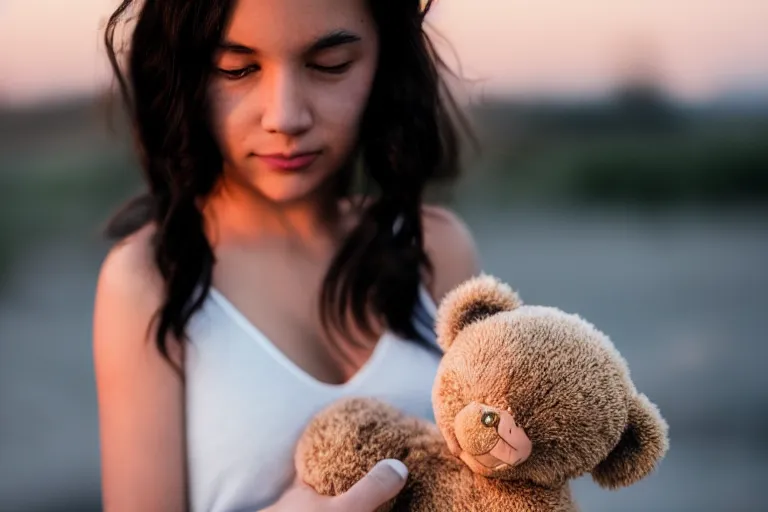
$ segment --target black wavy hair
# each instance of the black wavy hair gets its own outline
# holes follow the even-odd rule
[[[211,286],[214,254],[204,232],[198,200],[211,192],[222,170],[222,157],[208,125],[206,92],[215,52],[232,11],[235,0],[146,0],[124,0],[108,20],[105,35],[106,50],[131,121],[146,183],[146,192],[126,204],[109,222],[106,236],[119,241],[151,222],[155,225],[153,244],[154,260],[164,282],[164,302],[157,313],[156,344],[167,359],[166,337],[170,333],[182,340],[191,315],[201,306]],[[448,70],[424,30],[424,20],[433,0],[368,0],[380,40],[379,64],[361,126],[358,149],[363,175],[375,188],[361,213],[361,221],[342,244],[324,279],[320,304],[324,328],[349,333],[349,311],[356,326],[371,332],[370,312],[396,333],[426,345],[431,345],[414,324],[414,311],[419,305],[418,292],[423,273],[431,273],[431,265],[423,245],[422,206],[426,186],[435,179],[457,177],[459,164],[459,138],[456,121],[463,119],[443,80],[442,71]],[[129,21],[135,21],[124,63],[115,38],[116,30]],[[351,179],[339,190],[340,198],[352,194]]]

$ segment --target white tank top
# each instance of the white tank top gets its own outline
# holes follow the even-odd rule
[[[317,380],[298,367],[279,350],[220,293],[213,288],[205,304],[193,317],[188,328],[190,342],[186,359],[186,405],[188,462],[191,508],[192,512],[230,512],[259,510],[273,503],[294,478],[293,456],[295,443],[314,414],[335,400],[352,395],[377,397],[390,403],[407,413],[433,421],[431,392],[440,354],[388,332],[381,337],[367,363],[346,383],[339,385],[328,384]],[[433,327],[435,305],[425,289],[420,287],[421,306],[414,314],[414,325],[435,345]]]

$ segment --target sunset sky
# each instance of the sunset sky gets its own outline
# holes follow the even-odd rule
[[[599,94],[611,87],[634,61],[648,62],[671,93],[685,100],[707,100],[735,90],[768,95],[768,0],[439,0],[430,20],[452,42],[466,76],[480,81],[473,91],[523,95],[577,96]],[[116,0],[0,0],[0,99],[12,102],[28,102],[59,95],[68,95],[93,90],[107,83],[107,70],[101,43],[101,29]]]

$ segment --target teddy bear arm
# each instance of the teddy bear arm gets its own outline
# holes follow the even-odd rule
[[[403,460],[408,452],[408,443],[413,434],[411,425],[402,414],[387,404],[368,398],[343,399],[317,414],[305,430],[296,447],[295,462],[298,477],[320,494],[334,496],[345,492],[365,475],[380,460],[391,458]]]
[[[468,512],[476,501],[477,491],[474,481],[475,476],[464,463],[451,454],[437,428],[429,423],[414,419],[412,425],[414,433],[403,461],[409,470],[409,479],[407,485],[396,499],[394,511],[423,512]]]

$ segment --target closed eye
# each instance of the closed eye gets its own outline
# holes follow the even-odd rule
[[[242,68],[229,70],[220,68],[217,70],[222,74],[228,79],[235,80],[243,78],[251,73],[260,70],[259,66],[254,65]]]
[[[323,66],[315,64],[310,65],[310,67],[316,70],[324,73],[335,74],[342,74],[347,71],[350,67],[353,62],[349,61],[340,65],[332,66]]]
[[[218,68],[218,71],[228,79],[233,80],[241,79],[252,73],[260,70],[260,66],[255,65],[237,69],[228,69]],[[307,65],[311,68],[323,73],[332,74],[344,74],[351,66],[352,62],[351,61],[334,66],[325,66],[314,64]]]

